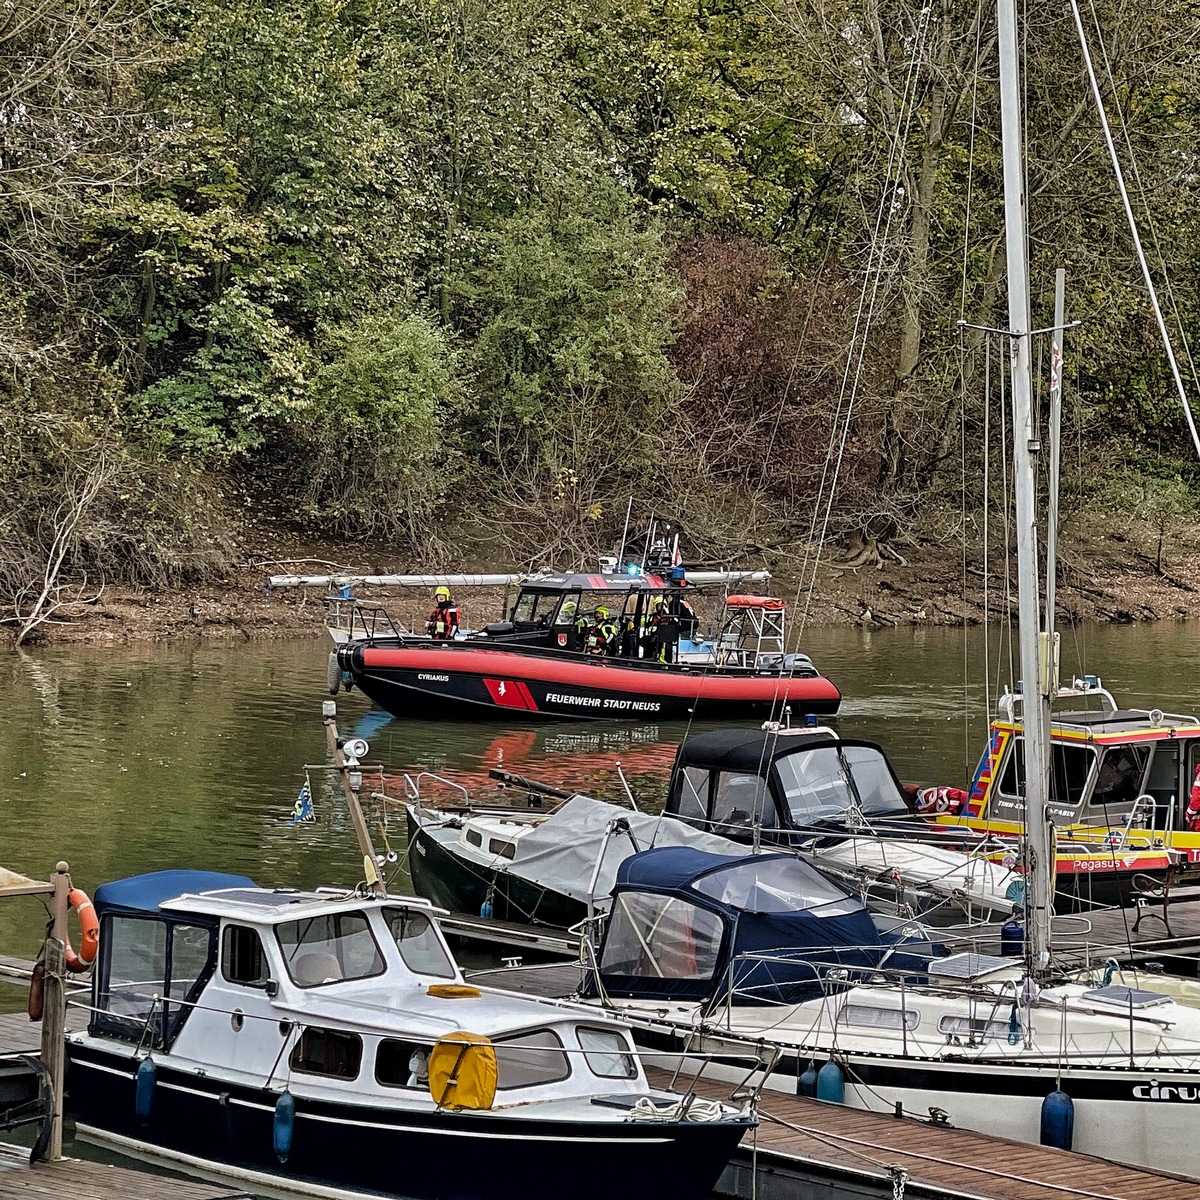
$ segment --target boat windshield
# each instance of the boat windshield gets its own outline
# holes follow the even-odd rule
[[[722,921],[718,915],[676,897],[636,892],[624,892],[614,897],[600,968],[602,973],[635,978],[705,980],[711,979],[716,967],[722,932]]]
[[[752,857],[749,861],[704,875],[692,885],[697,891],[731,907],[754,913],[785,913],[820,910],[823,917],[859,912],[861,904],[805,863],[796,858],[759,860]]]
[[[375,976],[383,973],[386,965],[365,917],[361,912],[340,912],[320,915],[277,925],[276,934],[290,977],[299,987],[310,987]]]
[[[908,810],[904,798],[882,753],[871,746],[827,746],[798,751],[775,760],[775,768],[784,793],[793,825],[798,828],[839,820],[856,803],[867,816],[899,813]]]
[[[384,915],[390,932],[406,966],[416,974],[447,978],[454,978],[456,973],[454,965],[433,924],[426,915],[403,908],[385,908]]]

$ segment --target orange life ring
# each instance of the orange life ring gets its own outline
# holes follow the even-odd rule
[[[81,926],[81,944],[78,954],[73,950],[69,937],[65,938],[65,964],[68,971],[79,973],[86,971],[96,958],[99,938],[99,920],[91,901],[83,889],[73,888],[68,894],[68,902],[79,918]]]
[[[760,609],[775,611],[783,610],[786,606],[782,598],[759,595],[736,595],[726,598],[726,606],[731,608]]]

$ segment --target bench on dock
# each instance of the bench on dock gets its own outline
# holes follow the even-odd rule
[[[1143,919],[1150,918],[1161,920],[1168,936],[1175,937],[1169,922],[1169,906],[1175,902],[1189,900],[1200,900],[1200,861],[1186,860],[1170,865],[1162,878],[1136,873],[1131,880],[1137,915],[1131,930],[1136,932]]]

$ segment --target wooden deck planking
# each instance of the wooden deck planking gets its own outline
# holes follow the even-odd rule
[[[65,1195],[74,1200],[230,1200],[235,1197],[245,1197],[247,1193],[172,1175],[152,1174],[128,1168],[71,1158],[29,1166],[27,1149],[0,1143],[0,1200],[61,1200]]]
[[[40,1053],[41,1027],[40,1022],[31,1022],[25,1012],[0,1014],[0,1053]],[[66,1028],[68,1032],[82,1029],[87,1023],[87,1011],[68,1004],[66,1019]]]
[[[1200,1182],[1151,1169],[1130,1167],[1101,1159],[991,1136],[974,1131],[933,1125],[915,1118],[873,1113],[769,1091],[763,1094],[756,1140],[760,1166],[769,1162],[777,1169],[786,1169],[789,1163],[865,1175],[886,1183],[891,1164],[909,1170],[909,1189],[947,1190],[984,1200],[1082,1200],[1093,1197],[1109,1200],[1200,1200]],[[726,1094],[729,1086],[715,1080],[701,1080],[697,1092],[716,1099]],[[750,1154],[751,1140],[745,1139],[738,1155],[744,1160]],[[654,1082],[665,1082],[665,1073],[658,1072]]]

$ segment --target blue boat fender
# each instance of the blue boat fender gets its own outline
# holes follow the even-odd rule
[[[845,1100],[845,1079],[842,1069],[831,1057],[820,1069],[817,1074],[816,1087],[816,1095],[817,1099],[828,1102],[842,1104]]]
[[[1000,951],[1002,956],[1020,957],[1023,953],[1024,945],[1024,930],[1021,921],[1014,916],[1002,925],[1000,933]]]
[[[810,1061],[803,1073],[797,1078],[797,1095],[811,1098],[815,1098],[817,1094],[817,1087],[818,1073],[815,1063]]]
[[[280,1163],[286,1163],[291,1151],[294,1136],[296,1109],[294,1098],[286,1088],[279,1096],[275,1108],[273,1131],[274,1137],[274,1149]]]
[[[148,1124],[150,1119],[157,1079],[157,1069],[153,1058],[147,1057],[139,1063],[135,1078],[135,1115],[140,1125],[144,1126]]]
[[[1042,1145],[1050,1146],[1068,1151],[1072,1149],[1074,1114],[1074,1104],[1070,1096],[1061,1089],[1057,1089],[1046,1096],[1042,1104],[1041,1113],[1040,1140]]]
[[[490,895],[482,902],[480,909],[480,917],[485,920],[492,920],[494,912],[494,907]]]

